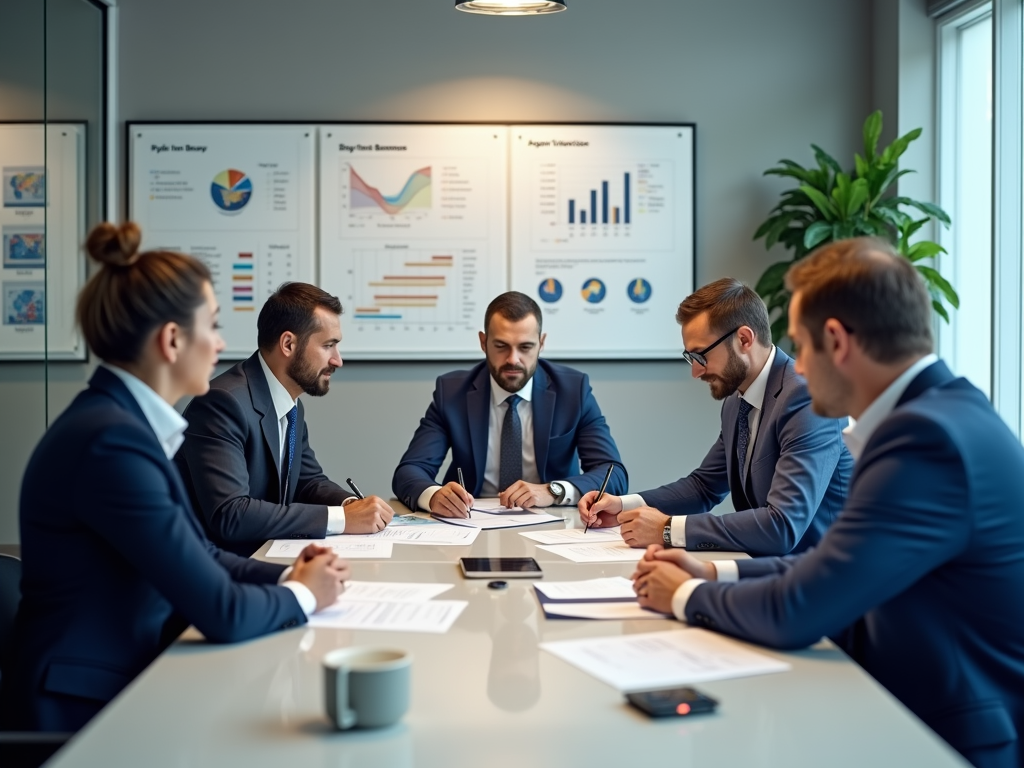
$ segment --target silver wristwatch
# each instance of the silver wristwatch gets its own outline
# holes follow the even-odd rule
[[[666,548],[670,548],[673,546],[671,536],[671,527],[672,529],[671,521],[664,526],[663,533],[663,543]]]
[[[557,481],[553,481],[548,484],[548,491],[554,498],[554,505],[560,505],[566,497],[566,489],[564,485]]]

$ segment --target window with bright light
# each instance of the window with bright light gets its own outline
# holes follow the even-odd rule
[[[955,373],[966,377],[991,397],[993,370],[992,176],[993,162],[993,34],[991,6],[986,5],[944,23],[940,28],[940,122],[939,129],[940,151],[939,171],[940,205],[951,215],[952,227],[940,234],[940,241],[949,253],[941,260],[941,270],[951,280],[960,297],[960,309],[952,312],[950,325],[939,324],[939,351]]]

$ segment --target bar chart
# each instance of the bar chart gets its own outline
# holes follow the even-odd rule
[[[610,205],[609,194],[609,180],[600,180],[600,210],[598,206],[598,189],[591,189],[589,193],[590,212],[589,223],[594,224],[627,224],[631,224],[630,195],[631,173],[625,172],[622,176],[621,206]],[[568,224],[588,224],[588,211],[584,208],[580,207],[577,214],[577,200],[569,197],[568,204]]]

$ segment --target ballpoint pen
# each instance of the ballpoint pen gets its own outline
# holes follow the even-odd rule
[[[592,506],[597,504],[601,500],[611,476],[615,465],[610,463],[598,495]],[[585,527],[584,534],[589,530],[589,522]]]
[[[459,485],[465,490],[465,486],[463,474],[461,467],[457,467],[457,473]]]
[[[346,482],[355,494],[357,498],[361,500],[365,498],[359,489],[355,484],[351,478],[347,478]]]

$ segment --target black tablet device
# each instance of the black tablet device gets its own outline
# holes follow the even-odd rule
[[[542,571],[535,559],[530,557],[500,558],[465,557],[460,559],[461,567],[465,576],[469,578],[529,578],[542,576]]]

